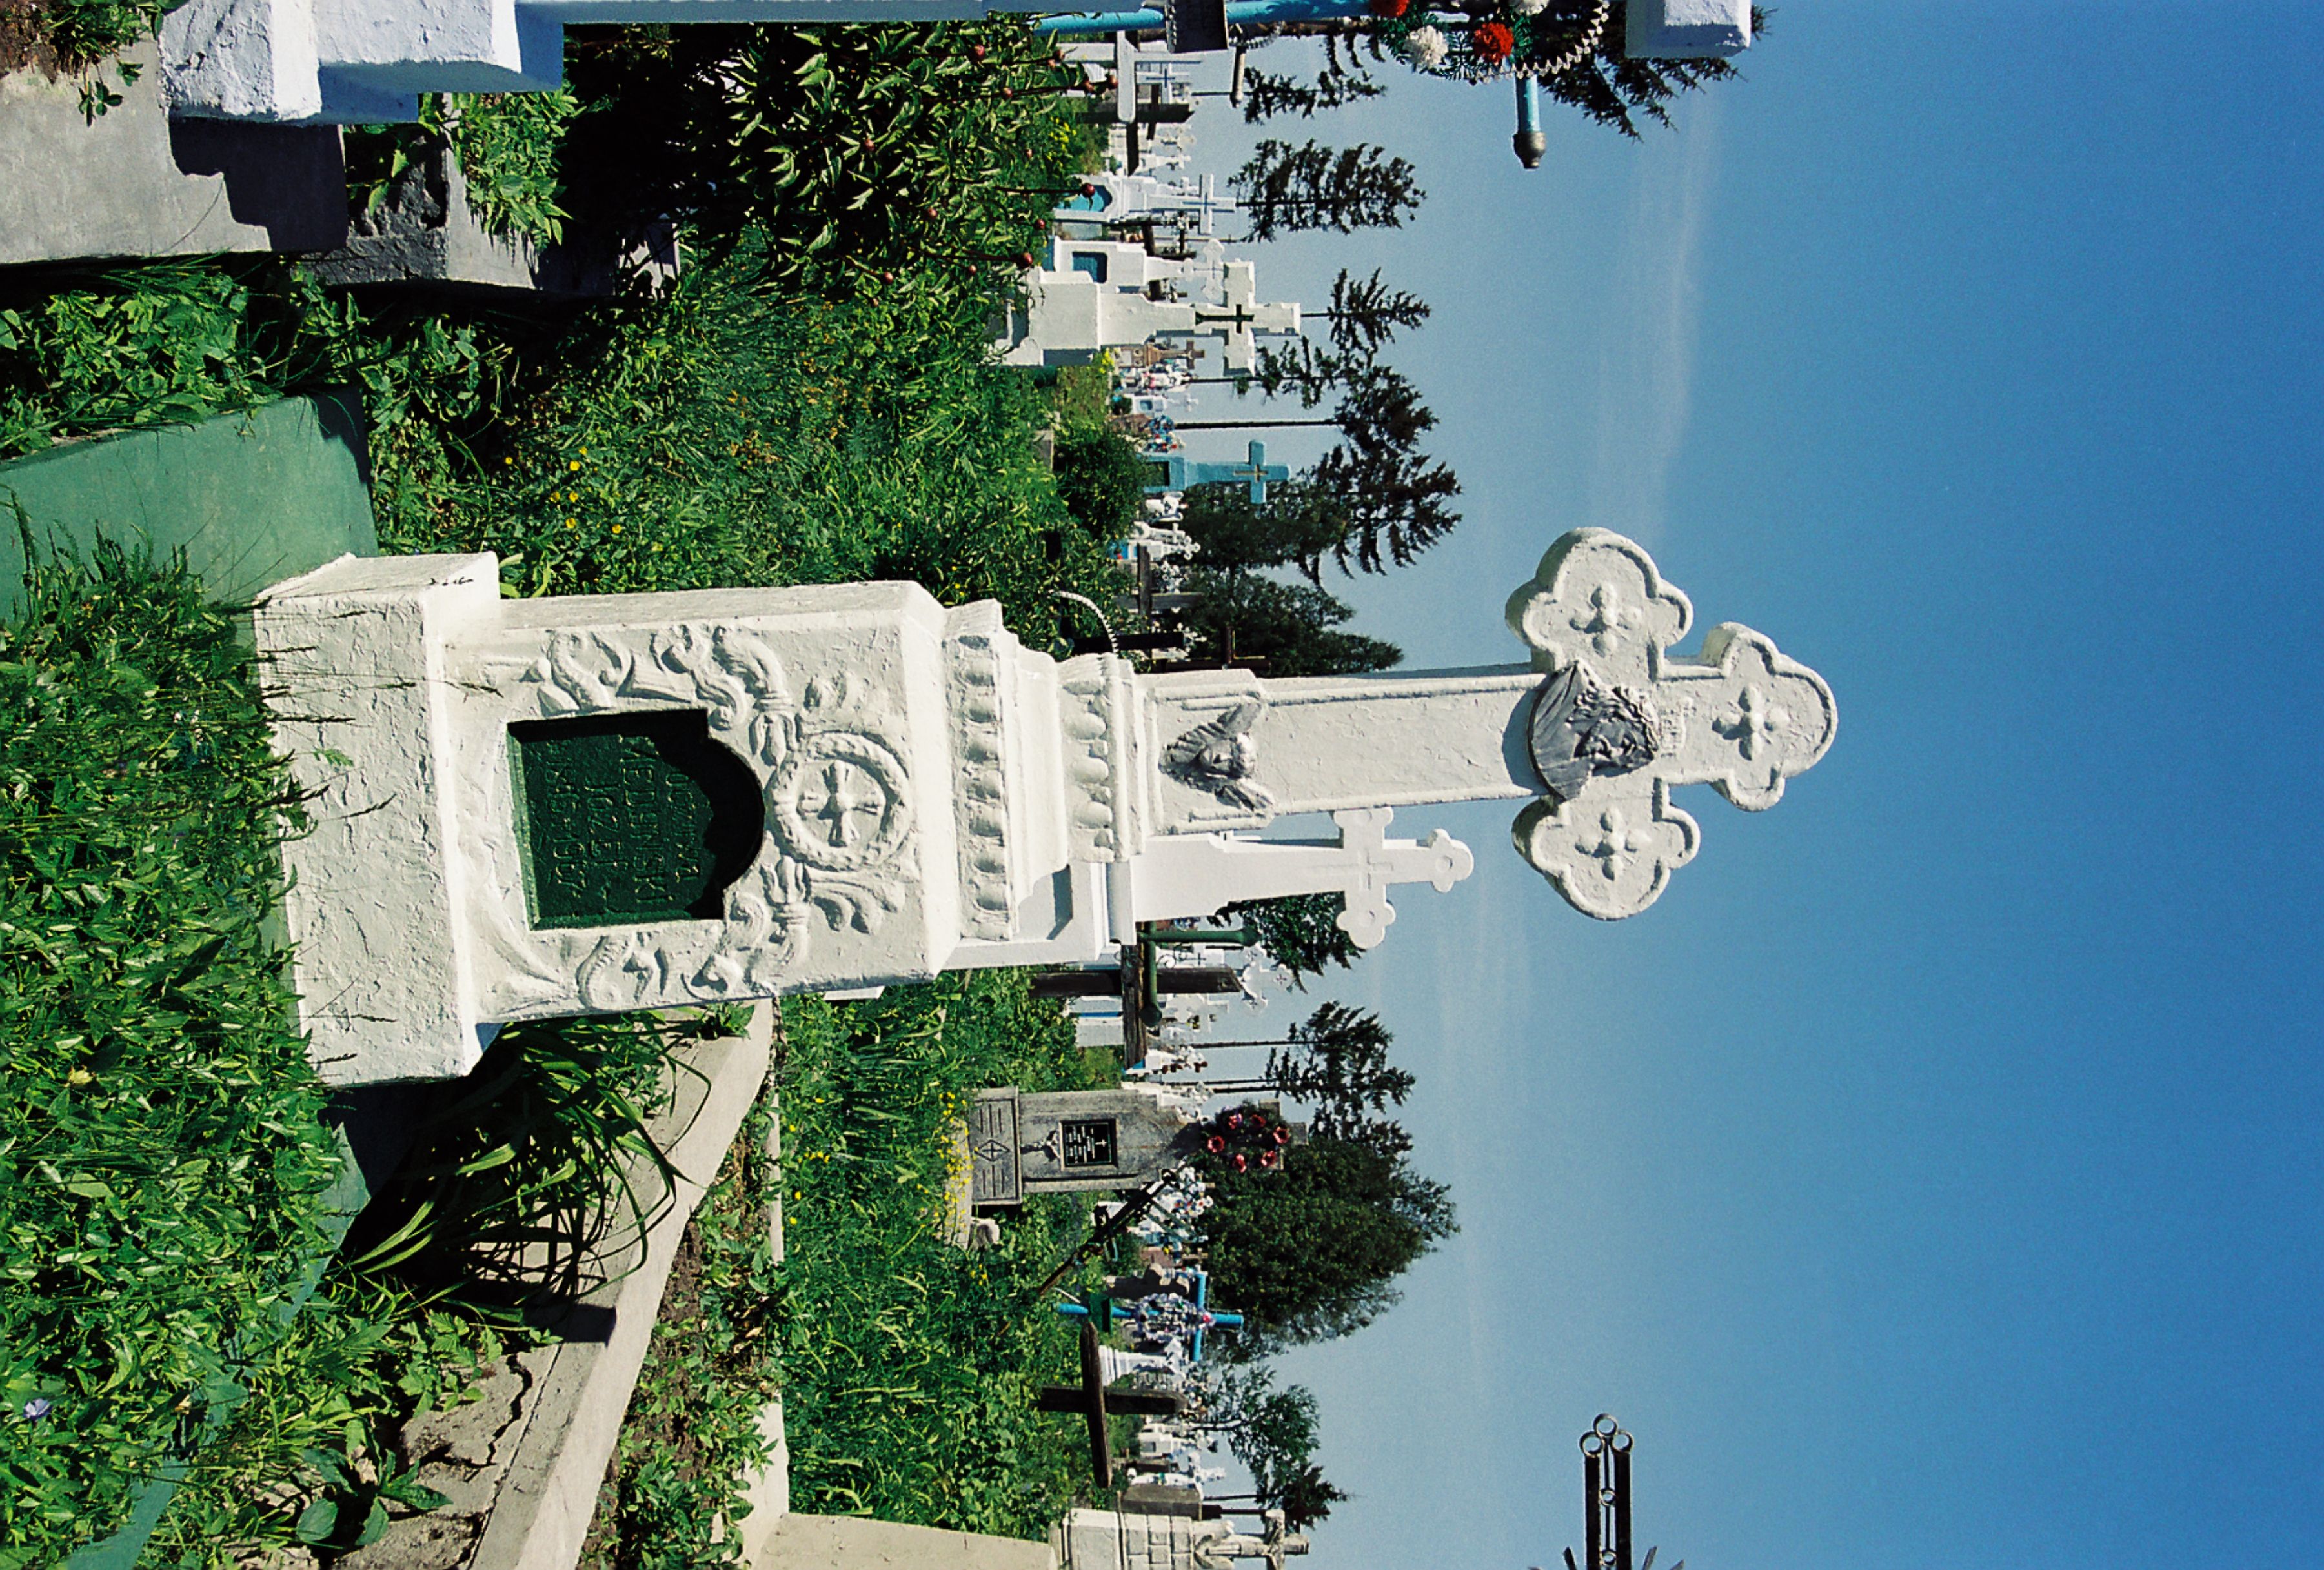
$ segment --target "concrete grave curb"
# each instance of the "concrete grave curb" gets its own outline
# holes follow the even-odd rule
[[[495,1509],[470,1562],[471,1570],[567,1570],[578,1558],[658,1316],[666,1282],[687,1224],[712,1181],[768,1075],[772,1005],[760,1004],[744,1036],[709,1040],[677,1052],[674,1104],[648,1130],[678,1176],[670,1202],[649,1228],[634,1269],[582,1298],[582,1309],[607,1312],[604,1340],[565,1342],[548,1351]],[[653,1181],[649,1163],[639,1161],[626,1176],[643,1185]],[[626,1251],[635,1256],[641,1242],[632,1236]]]

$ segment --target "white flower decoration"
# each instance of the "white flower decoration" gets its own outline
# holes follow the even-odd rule
[[[1443,34],[1434,26],[1424,26],[1415,30],[1406,37],[1404,51],[1409,62],[1417,69],[1427,69],[1441,64],[1448,54],[1448,45]]]
[[[1509,0],[1509,8],[1514,14],[1523,16],[1533,16],[1545,10],[1548,0]]]

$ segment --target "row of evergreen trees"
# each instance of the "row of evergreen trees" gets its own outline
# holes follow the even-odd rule
[[[1457,1228],[1449,1189],[1412,1167],[1413,1140],[1395,1115],[1415,1087],[1415,1076],[1389,1060],[1393,1037],[1375,1014],[1326,1001],[1280,1039],[1231,1045],[1268,1048],[1263,1067],[1247,1076],[1207,1081],[1222,1094],[1280,1097],[1307,1109],[1310,1136],[1271,1170],[1211,1158],[1204,1171],[1217,1204],[1206,1218],[1208,1267],[1217,1297],[1246,1316],[1244,1333],[1213,1342],[1224,1362],[1212,1378],[1209,1422],[1252,1473],[1257,1504],[1284,1509],[1294,1528],[1323,1519],[1344,1495],[1314,1463],[1319,1416],[1311,1391],[1277,1385],[1264,1359],[1290,1345],[1343,1335],[1370,1323],[1395,1301],[1400,1274]],[[1250,664],[1271,678],[1387,670],[1403,658],[1396,645],[1344,629],[1352,611],[1323,587],[1326,573],[1377,573],[1409,564],[1458,525],[1459,478],[1424,446],[1438,420],[1385,353],[1431,315],[1427,302],[1381,278],[1341,270],[1332,287],[1325,335],[1262,346],[1251,374],[1213,380],[1248,396],[1297,403],[1297,416],[1179,422],[1179,429],[1312,427],[1335,433],[1323,457],[1253,504],[1243,485],[1199,485],[1186,493],[1181,526],[1202,548],[1189,584],[1200,601],[1183,619],[1206,657]],[[1424,199],[1412,164],[1379,147],[1262,140],[1231,182],[1258,243],[1291,233],[1401,226]],[[1619,55],[1618,14],[1600,51],[1542,85],[1546,94],[1630,136],[1638,116],[1667,124],[1666,101],[1678,92],[1732,73],[1726,61],[1629,61]],[[1245,117],[1254,123],[1295,112],[1303,118],[1379,94],[1363,57],[1381,58],[1379,43],[1353,23],[1323,24],[1324,67],[1312,82],[1256,70],[1246,78]],[[1336,924],[1337,898],[1311,895],[1229,909],[1299,982],[1352,962],[1359,951]],[[1082,517],[1134,510],[1149,469],[1118,438],[1089,437],[1062,451],[1066,499]]]

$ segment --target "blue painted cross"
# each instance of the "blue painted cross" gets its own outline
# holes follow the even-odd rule
[[[1182,491],[1194,485],[1242,482],[1247,485],[1250,500],[1254,506],[1265,504],[1268,484],[1287,482],[1291,474],[1287,465],[1267,465],[1263,441],[1253,439],[1249,445],[1249,461],[1240,465],[1216,463],[1193,463],[1176,453],[1156,460],[1164,471],[1163,482],[1145,487],[1148,494]]]

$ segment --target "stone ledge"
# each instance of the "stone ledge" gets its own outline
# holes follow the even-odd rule
[[[0,76],[0,264],[252,252],[326,253],[344,244],[347,231],[344,164],[337,128],[171,120],[162,100],[155,46],[150,40],[123,53],[123,62],[143,68],[137,82],[123,85],[109,69],[104,78],[124,100],[90,122],[83,117],[77,82],[29,69]]]
[[[678,1244],[767,1077],[772,1005],[761,1004],[745,1035],[689,1044],[673,1053],[673,1105],[649,1123],[648,1132],[678,1175],[674,1190],[644,1231],[618,1233],[599,1253],[595,1266],[613,1279],[582,1298],[574,1311],[575,1338],[527,1351],[493,1370],[482,1382],[480,1399],[407,1425],[403,1444],[422,1481],[453,1498],[444,1509],[396,1520],[379,1541],[340,1560],[345,1570],[570,1570],[578,1558],[649,1344]],[[787,1484],[779,1466],[770,1466],[747,1497],[779,1512],[786,1502]],[[658,1180],[650,1161],[631,1162],[622,1178],[650,1193]],[[779,1438],[779,1402],[770,1408]]]

